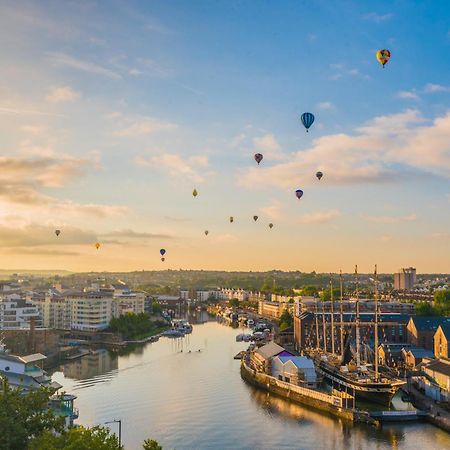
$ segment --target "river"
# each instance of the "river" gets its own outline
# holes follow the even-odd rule
[[[450,435],[429,424],[421,423],[385,426],[380,430],[364,426],[345,426],[341,421],[254,389],[240,380],[239,361],[233,360],[233,356],[247,347],[247,343],[234,342],[239,331],[213,321],[194,325],[193,333],[182,339],[161,338],[158,342],[139,347],[124,355],[118,355],[101,348],[93,354],[67,364],[53,374],[53,379],[64,385],[64,390],[77,395],[76,406],[81,412],[77,424],[92,426],[116,419],[122,419],[122,441],[127,450],[138,450],[146,438],[156,439],[165,450],[204,449],[330,449],[334,450],[385,449],[450,449]],[[117,433],[117,424],[111,424],[111,429]]]

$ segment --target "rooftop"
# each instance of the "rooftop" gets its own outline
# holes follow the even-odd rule
[[[432,316],[422,316],[418,317],[412,317],[411,320],[413,321],[414,325],[418,331],[437,331],[438,326],[446,323],[450,324],[450,317]]]

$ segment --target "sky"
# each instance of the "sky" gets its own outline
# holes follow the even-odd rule
[[[170,269],[339,271],[350,272],[355,264],[368,273],[376,263],[384,274],[411,265],[420,273],[450,272],[450,10],[449,2],[395,1],[169,1],[0,1],[0,253],[2,269],[63,269],[75,271],[117,271]],[[389,48],[392,57],[384,69],[375,59],[377,49]],[[307,134],[299,119],[303,112],[313,112],[316,120]],[[258,151],[265,156],[259,167],[252,157]],[[159,249],[166,248],[165,262],[160,261]],[[305,193],[299,201],[294,194],[299,187]],[[325,174],[320,182],[314,175],[319,170]]]

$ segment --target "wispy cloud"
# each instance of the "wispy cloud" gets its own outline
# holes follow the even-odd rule
[[[398,182],[401,169],[408,169],[416,172],[431,173],[450,178],[450,155],[449,151],[450,133],[450,112],[443,116],[435,118],[431,124],[427,124],[425,120],[417,110],[410,109],[397,114],[376,117],[362,126],[356,129],[354,134],[332,134],[315,139],[310,147],[290,154],[289,160],[269,167],[249,167],[238,170],[238,183],[249,188],[257,188],[263,186],[271,186],[290,189],[298,183],[299,176],[302,176],[302,184],[306,186],[316,181],[313,175],[319,167],[326,175],[328,184],[349,184],[375,182]]]
[[[121,75],[111,70],[96,63],[91,62],[79,59],[63,53],[48,53],[48,58],[51,63],[57,66],[66,67],[93,74],[105,76],[114,79],[120,79]]]
[[[406,222],[410,222],[414,221],[418,218],[415,213],[412,213],[408,215],[398,216],[394,216],[380,215],[382,216],[365,215],[363,216],[364,220],[375,223],[386,224],[394,224]]]
[[[438,240],[446,240],[450,239],[450,233],[448,232],[436,232],[429,235],[430,238]]]
[[[378,240],[381,242],[385,243],[388,242],[392,241],[393,237],[390,235],[383,235],[381,236],[380,236]]]
[[[335,105],[332,102],[328,101],[324,101],[317,104],[317,108],[323,110],[331,110],[335,109]]]
[[[284,206],[279,200],[273,199],[270,205],[260,208],[260,211],[266,216],[271,219],[275,220],[279,220],[283,217],[284,213]]]
[[[364,20],[366,20],[377,23],[381,23],[385,22],[389,20],[393,17],[393,13],[379,14],[374,12],[370,12],[362,16]]]
[[[304,224],[322,224],[327,223],[340,216],[342,214],[338,210],[332,209],[334,210],[312,212],[305,214],[298,218],[297,222]]]
[[[114,135],[120,137],[138,137],[143,135],[147,135],[158,132],[163,131],[168,131],[177,128],[176,124],[170,122],[164,121],[149,117],[145,117],[141,118],[138,118],[123,126],[123,128],[115,132]]]
[[[55,103],[72,102],[80,98],[81,94],[69,86],[63,86],[59,87],[52,88],[46,97],[47,102]]]
[[[226,234],[221,234],[214,237],[216,241],[224,243],[230,243],[239,241],[239,239],[236,235],[228,233],[224,233]]]
[[[187,179],[196,183],[201,183],[205,181],[207,177],[213,175],[213,172],[208,170],[208,157],[201,155],[196,155],[184,158],[176,154],[166,153],[147,158],[140,156],[135,159],[135,163],[141,166],[148,167],[166,172],[173,177],[184,177]]]
[[[123,229],[125,230],[120,230],[102,234],[102,236],[108,237],[136,239],[169,239],[173,237],[171,235],[158,233],[140,232],[129,229]]]
[[[282,160],[286,158],[286,156],[282,151],[281,147],[277,140],[273,134],[265,134],[265,135],[253,138],[253,143],[255,152],[259,152],[263,154],[267,158],[271,160]]]
[[[396,95],[397,98],[412,100],[419,100],[420,98],[416,91],[414,89],[410,91],[399,91]]]
[[[0,114],[15,115],[28,115],[49,116],[57,116],[62,117],[62,115],[38,110],[34,110],[30,109],[4,107],[0,107]]]
[[[425,85],[424,90],[425,93],[433,93],[446,92],[450,92],[450,87],[437,84],[429,83]]]

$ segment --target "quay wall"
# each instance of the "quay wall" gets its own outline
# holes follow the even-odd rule
[[[348,421],[354,421],[355,418],[352,410],[333,405],[333,397],[327,394],[293,385],[279,380],[263,373],[259,373],[248,367],[242,360],[241,369],[241,376],[245,381],[254,386],[290,400],[307,406],[311,408],[318,409]]]

